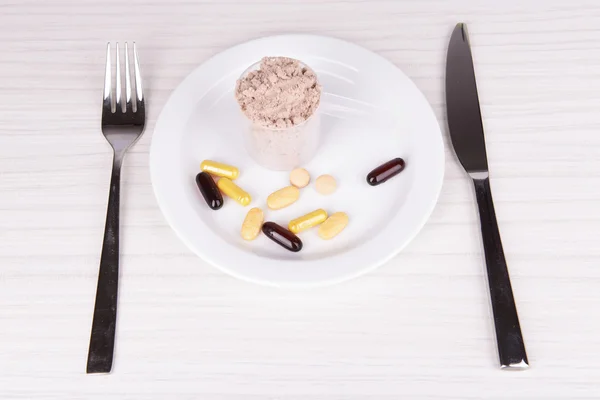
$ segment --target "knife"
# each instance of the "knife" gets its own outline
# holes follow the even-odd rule
[[[459,23],[455,27],[448,46],[446,71],[446,97],[447,117],[451,141],[458,159],[473,181],[478,205],[485,258],[500,364],[503,369],[525,369],[529,366],[510,280],[494,209],[490,185],[484,135],[471,51],[465,24]]]

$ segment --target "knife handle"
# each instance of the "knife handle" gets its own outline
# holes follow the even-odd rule
[[[473,178],[479,211],[490,293],[498,349],[501,368],[514,369],[523,369],[529,366],[513,293],[495,213],[489,180],[488,176],[482,180]]]

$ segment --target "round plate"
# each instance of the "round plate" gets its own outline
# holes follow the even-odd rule
[[[159,205],[168,222],[190,249],[207,262],[236,277],[258,283],[279,286],[309,286],[336,283],[369,271],[393,257],[416,235],[432,212],[441,188],[444,169],[443,141],[438,123],[427,101],[411,80],[389,61],[359,46],[333,38],[305,35],[283,35],[251,41],[231,48],[215,56],[194,70],[171,95],[156,124],[150,152],[151,179]],[[248,156],[243,145],[242,130],[246,126],[233,94],[236,80],[248,66],[260,60],[264,56],[285,56],[299,59],[314,69],[323,87],[321,106],[322,141],[317,155],[304,167],[311,173],[311,183],[301,191],[300,200],[287,208],[277,211],[267,210],[266,199],[269,194],[289,184],[289,173],[270,171],[261,167]],[[286,226],[289,220],[322,207],[330,213],[344,211],[349,215],[350,223],[344,231],[332,240],[326,241],[319,239],[316,228],[298,234],[305,245],[300,253],[288,252],[261,234],[255,241],[247,242],[240,237],[240,229],[246,213],[253,206],[265,210],[265,219]],[[200,163],[205,158],[238,166],[241,173],[236,183],[252,195],[252,205],[243,207],[227,197],[222,209],[213,212],[206,204],[194,182]],[[403,157],[407,168],[399,175],[379,186],[370,187],[365,180],[370,170],[395,157]],[[338,181],[338,190],[330,196],[319,195],[314,188],[314,181],[320,174],[332,174]]]

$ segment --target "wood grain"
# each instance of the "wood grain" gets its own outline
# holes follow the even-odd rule
[[[0,12],[0,399],[283,399],[287,400],[430,399],[596,399],[600,397],[600,341],[598,315],[600,304],[600,131],[600,4],[596,1],[363,1],[359,0],[261,1],[82,1],[2,0]],[[148,151],[155,121],[170,92],[193,68],[221,50],[252,38],[286,32],[304,32],[333,36],[352,41],[385,56],[408,74],[427,97],[445,128],[443,89],[445,49],[453,25],[461,20],[468,23],[476,65],[497,213],[532,368],[527,372],[510,373],[498,371],[474,197],[471,186],[448,147],[444,187],[437,207],[426,227],[401,255],[371,274],[338,286],[308,291],[281,291],[239,282],[204,264],[187,250],[164,221],[153,196],[148,169]],[[149,124],[144,136],[127,157],[123,171],[122,208],[122,271],[115,368],[109,376],[88,376],[84,374],[109,181],[110,151],[98,129],[105,43],[110,40],[137,41],[147,90]]]

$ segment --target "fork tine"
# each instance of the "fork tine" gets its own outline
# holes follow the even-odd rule
[[[141,78],[139,66],[138,56],[135,42],[133,42],[134,62],[135,83],[136,89],[136,98],[137,108],[139,109],[143,103],[143,95]]]
[[[131,89],[130,66],[129,55],[128,44],[129,43],[125,42],[125,80],[126,102],[126,110],[132,110],[132,106],[131,97],[132,93]]]
[[[117,41],[116,46],[116,92],[115,96],[116,100],[116,112],[123,112],[122,105],[122,91],[121,80],[120,61],[119,48],[119,44]]]
[[[110,41],[107,45],[106,58],[105,75],[105,79],[103,97],[103,112],[112,112],[112,85],[111,68],[110,45]]]

